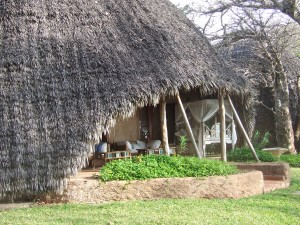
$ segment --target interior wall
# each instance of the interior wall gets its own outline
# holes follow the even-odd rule
[[[141,127],[139,134],[139,139],[136,140],[147,141],[148,137],[146,135],[146,131],[149,131],[149,125],[148,112],[147,107],[142,107],[144,108],[139,109],[139,117],[140,129]],[[149,133],[148,134],[149,136]]]
[[[153,135],[152,139],[155,140],[161,140],[162,135],[161,135],[160,118],[160,107],[158,106],[154,108],[153,115]]]
[[[166,110],[167,112],[167,122],[168,132],[168,136],[169,144],[175,144],[175,104],[167,104]]]
[[[168,130],[168,138],[169,144],[174,144],[175,142],[175,104],[167,104],[166,107],[167,128]],[[153,117],[153,140],[161,140],[162,138],[162,136],[160,124],[160,107],[158,106],[154,108]]]
[[[110,131],[109,140],[110,143],[116,142],[127,141],[135,141],[139,139],[139,110],[137,110],[134,115],[133,117],[127,118],[126,119],[120,118],[117,119],[115,127],[110,128],[109,131]]]
[[[217,99],[219,95],[215,94],[203,96],[200,94],[200,90],[197,88],[194,89],[190,90],[186,92],[180,92],[180,97],[183,103],[197,101],[207,99]]]
[[[144,131],[149,131],[149,123],[148,110],[146,106],[142,108],[137,110],[134,116],[130,118],[125,119],[121,118],[117,119],[115,127],[109,129],[110,134],[109,137],[109,143],[118,142],[129,141],[134,142],[137,140],[145,141],[149,141],[149,135],[147,138]],[[169,143],[173,144],[175,141],[175,104],[167,104],[166,111],[167,109],[167,119],[168,135]],[[153,108],[152,121],[153,130],[152,139],[155,140],[161,140],[160,114],[160,110],[159,105]]]

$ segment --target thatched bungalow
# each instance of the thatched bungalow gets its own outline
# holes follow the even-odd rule
[[[155,106],[165,98],[174,103],[176,94],[184,96],[183,101],[189,101],[188,91],[198,92],[199,99],[218,97],[218,91],[230,94],[235,104],[247,118],[251,119],[251,109],[249,89],[244,79],[236,76],[224,65],[208,42],[175,6],[166,0],[117,0],[113,1],[99,0],[94,1],[54,0],[49,1],[23,0],[13,0],[0,2],[0,106],[0,196],[14,199],[27,195],[60,190],[66,185],[66,178],[77,173],[85,164],[103,130],[114,125],[117,118],[127,118],[134,115],[137,109],[147,106]],[[245,129],[252,129],[249,122]]]
[[[256,113],[255,120],[255,127],[254,129],[264,133],[268,131],[271,133],[270,141],[270,146],[278,146],[276,138],[276,130],[273,110],[274,106],[274,100],[273,83],[271,75],[271,70],[268,62],[260,48],[258,43],[250,39],[243,39],[230,44],[222,46],[219,50],[220,56],[233,67],[251,83],[257,93],[257,100],[255,104],[255,109]],[[292,116],[293,127],[295,127],[297,112],[298,95],[297,92],[297,79],[300,74],[300,59],[288,52],[284,52],[281,59],[283,63],[283,65],[288,77],[290,100],[289,98],[291,116]]]

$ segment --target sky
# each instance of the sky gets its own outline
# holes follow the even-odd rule
[[[188,4],[192,5],[192,3],[196,3],[194,4],[197,5],[197,3],[201,3],[201,1],[199,0],[168,0],[174,4],[179,6],[182,7]],[[188,16],[195,24],[201,27],[205,27],[204,26],[207,20],[205,17],[192,17]],[[214,21],[214,26],[210,28],[208,28],[207,32],[210,33],[212,33],[221,28],[221,26],[218,19]],[[210,0],[212,1],[214,0]],[[226,21],[226,18],[225,19]]]
[[[210,34],[216,33],[219,35],[223,34],[222,33],[221,29],[222,29],[220,17],[220,14],[215,14],[212,18],[212,24],[209,24],[211,25],[207,27],[205,34],[208,37],[210,37]],[[188,4],[191,5],[193,4],[191,3],[195,3],[194,6],[205,2],[206,1],[201,0],[169,0],[169,1],[178,6],[182,7]],[[196,15],[197,16],[191,17],[194,15],[189,15],[188,17],[198,26],[203,28],[208,20],[209,17],[206,17],[202,15],[200,19],[200,17]],[[232,24],[232,18],[236,16],[228,11],[222,18],[224,24]],[[272,21],[277,21],[275,20],[281,21],[285,21],[289,18],[281,13],[279,13],[278,16],[272,18]],[[264,10],[264,14],[263,16],[267,21],[274,11],[270,10]],[[210,0],[209,3],[215,2],[214,1],[214,0]]]
[[[196,0],[171,0],[169,1],[176,5],[179,4],[181,6],[183,6],[191,3],[195,1]]]

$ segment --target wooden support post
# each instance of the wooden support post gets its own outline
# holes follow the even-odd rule
[[[220,90],[219,97],[219,106],[220,124],[220,136],[221,154],[221,160],[223,161],[227,161],[226,148],[226,143],[225,139],[226,131],[225,112],[224,99],[224,97],[221,91]]]
[[[230,96],[228,94],[228,97],[229,103],[233,111],[234,115],[235,116],[239,126],[243,133],[250,148],[254,157],[257,162],[261,162],[260,161],[254,149],[249,137],[248,136],[247,132],[245,130],[237,113],[235,109],[231,100]]]
[[[162,140],[162,146],[165,151],[165,154],[169,156],[170,154],[168,139],[167,119],[166,116],[166,104],[165,97],[163,96],[160,102],[160,120],[161,124]]]
[[[148,140],[153,140],[153,106],[147,106],[148,120],[148,127],[149,131]]]
[[[199,158],[201,158],[201,154],[200,153],[194,137],[192,130],[187,117],[184,107],[180,98],[179,93],[177,96],[177,100],[181,109],[185,122],[187,129],[189,135],[192,140],[193,145]]]

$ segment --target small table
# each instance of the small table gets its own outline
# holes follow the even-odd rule
[[[163,149],[137,149],[138,153],[138,155],[144,155],[159,154],[164,154],[164,153]]]
[[[120,159],[131,158],[131,152],[128,150],[122,150],[120,151],[116,151],[106,152],[104,156],[105,163],[107,161],[115,160],[116,159]]]
[[[131,152],[128,150],[120,150],[122,151],[118,151],[102,152],[98,153],[100,152],[95,153],[95,159],[91,161],[93,162],[92,163],[93,168],[94,170],[96,165],[101,165],[101,161],[102,163],[104,160],[104,164],[112,160],[119,159],[131,158]]]

